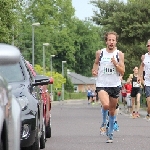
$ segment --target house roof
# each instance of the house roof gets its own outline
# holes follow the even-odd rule
[[[70,78],[72,83],[75,84],[95,84],[96,82],[95,78],[94,78],[83,76],[74,72],[68,72],[67,76]]]

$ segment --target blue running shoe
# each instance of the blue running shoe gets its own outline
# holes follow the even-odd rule
[[[119,127],[117,123],[114,123],[114,128],[113,126],[114,131],[119,131]]]

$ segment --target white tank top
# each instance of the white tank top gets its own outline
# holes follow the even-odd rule
[[[144,66],[145,74],[144,78],[145,80],[144,84],[147,86],[150,86],[150,54],[149,56],[147,52],[145,55],[144,61],[143,59]]]
[[[99,63],[98,76],[96,82],[96,87],[115,87],[120,86],[121,82],[119,75],[119,72],[116,71],[116,67],[114,65],[111,61],[111,57],[112,59],[114,55],[115,60],[118,62],[119,62],[119,54],[118,56],[119,50],[115,50],[113,53],[109,53],[105,50],[107,49],[105,48],[101,50],[100,58],[99,59]]]

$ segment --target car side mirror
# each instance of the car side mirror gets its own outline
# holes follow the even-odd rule
[[[34,83],[31,84],[34,86],[42,85],[46,85],[50,84],[50,80],[49,77],[42,75],[36,75],[35,78]]]

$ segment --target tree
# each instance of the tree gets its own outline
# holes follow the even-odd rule
[[[67,61],[67,68],[86,76],[91,76],[91,70],[95,56],[95,51],[102,47],[103,43],[101,39],[101,31],[102,29],[95,25],[89,20],[81,21],[74,16],[75,9],[73,8],[71,0],[50,0],[52,1],[46,0],[21,0],[17,1],[13,0],[14,4],[8,6],[12,6],[15,13],[13,26],[14,28],[14,45],[18,47],[26,60],[32,62],[32,24],[39,21],[41,25],[39,27],[35,27],[34,32],[34,39],[35,55],[34,53],[35,60],[35,64],[42,66],[43,59],[42,54],[43,56],[43,43],[50,43],[49,47],[45,47],[45,53],[46,71],[50,70],[50,55],[56,55],[53,59],[53,67],[55,72],[61,72],[62,61]],[[5,38],[9,41],[12,41],[12,34],[13,30],[9,29],[9,33],[10,38]],[[12,29],[12,23],[11,26]]]
[[[0,0],[1,11],[0,12],[0,39],[1,43],[6,43],[11,44],[13,39],[13,34],[14,34],[12,29],[14,25],[15,26],[17,22],[17,16],[15,15],[17,7],[18,1],[16,0],[4,0],[6,1]],[[15,38],[15,35],[14,36]]]
[[[66,76],[68,75],[65,76],[66,80],[66,83],[64,85],[65,90],[71,93],[74,92],[74,86],[71,81],[71,79]]]
[[[95,57],[95,53],[97,50],[102,48],[104,44],[103,43],[101,37],[101,29],[98,27],[92,24],[89,20],[87,21],[82,21],[77,19],[75,22],[76,27],[75,34],[76,32],[75,43],[74,42],[76,51],[75,54],[75,61],[74,69],[76,73],[81,74],[87,76],[91,76],[91,70],[93,66],[92,67]]]
[[[54,60],[54,68],[56,68],[56,70],[60,72],[61,70],[61,62],[62,60],[66,60],[70,65],[74,64],[74,51],[75,53],[74,44],[72,31],[73,25],[72,18],[74,15],[74,8],[72,7],[71,0],[57,0],[59,1],[54,0],[48,1],[50,0],[30,0],[32,1],[28,1],[28,4],[25,9],[26,18],[30,23],[30,27],[33,22],[40,22],[41,26],[37,29],[35,31],[35,51],[36,49],[35,58],[35,64],[41,64],[42,47],[42,43],[48,42],[50,45],[49,49],[46,51],[46,55],[50,56],[51,54],[55,54],[56,56]],[[46,64],[49,64],[49,57],[46,57]],[[30,29],[31,31],[31,26]]]

